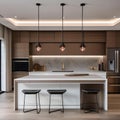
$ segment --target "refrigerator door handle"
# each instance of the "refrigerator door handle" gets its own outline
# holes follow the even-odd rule
[[[119,50],[117,50],[117,72],[119,72]]]
[[[119,71],[119,51],[117,50],[115,50],[115,72],[118,73]]]
[[[117,73],[117,50],[115,50],[115,73]]]

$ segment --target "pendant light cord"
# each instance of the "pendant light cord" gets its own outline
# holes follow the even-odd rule
[[[61,33],[62,40],[62,44],[64,40],[63,41],[64,37],[64,32],[63,34],[64,26],[64,6],[67,4],[63,3],[59,4],[62,6],[62,35]]]
[[[63,17],[64,11],[64,5],[62,5],[62,44],[63,42],[63,37],[64,39],[63,31],[64,27],[63,29],[63,21],[64,17],[63,19],[64,15]]]
[[[38,44],[39,42],[39,9],[40,3],[38,6]]]
[[[40,15],[39,17],[40,6],[41,4],[40,3],[36,3],[36,4],[38,7],[38,30],[37,34],[38,38],[38,44],[39,42],[39,35],[40,37],[39,32],[39,27],[40,29],[39,25]]]
[[[83,8],[84,4],[80,4],[82,5],[82,43],[84,43],[84,35],[83,22]]]

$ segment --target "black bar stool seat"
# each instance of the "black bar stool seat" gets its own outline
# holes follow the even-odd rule
[[[60,89],[62,90],[58,89],[55,90],[53,89],[49,90],[47,90],[49,94],[64,94],[66,91],[66,89]]]
[[[40,91],[42,90],[38,89],[40,90],[28,89],[23,89],[22,91],[24,94],[24,101],[23,108],[23,112],[27,112],[35,110],[38,112],[36,113],[40,113],[41,109],[40,100]],[[26,95],[36,95],[36,109],[33,109],[25,110],[25,105]]]
[[[63,99],[63,95],[66,91],[66,89],[48,89],[47,91],[49,94],[49,113],[55,112],[58,111],[64,112],[64,108]],[[61,95],[62,105],[62,109],[51,110],[51,95]]]
[[[98,89],[82,89],[82,94],[83,104],[82,102],[83,107],[81,107],[85,110],[83,111],[87,113],[92,111],[99,112],[99,108],[98,97],[98,93],[101,91]],[[88,100],[86,98],[87,96],[85,95],[95,95],[95,102],[93,103],[87,103]],[[92,105],[91,107],[90,104],[94,104],[96,105],[95,109]]]
[[[23,90],[21,91],[25,94],[36,94],[40,92],[42,90]]]

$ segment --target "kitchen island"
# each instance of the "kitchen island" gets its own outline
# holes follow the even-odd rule
[[[79,109],[81,106],[81,85],[93,85],[98,86],[96,85],[101,85],[103,86],[101,92],[102,95],[100,95],[101,97],[100,101],[101,103],[101,107],[106,111],[108,110],[107,93],[107,81],[105,72],[103,73],[95,72],[97,73],[90,73],[90,72],[86,74],[80,73],[73,73],[65,72],[60,73],[46,72],[32,72],[27,76],[15,79],[14,82],[14,95],[15,101],[14,99],[15,105],[15,110],[22,109],[23,105],[23,96],[22,89],[41,89],[41,99],[40,97],[41,103],[41,107],[44,108],[48,108],[49,101],[48,103],[49,96],[47,92],[47,89],[66,89],[67,91],[64,96],[64,105],[66,109]],[[34,107],[34,98],[32,97],[27,100],[28,106],[26,107],[30,108]],[[59,99],[56,97],[54,102],[53,103],[59,102]],[[58,106],[54,105],[56,106],[54,107],[60,107]]]

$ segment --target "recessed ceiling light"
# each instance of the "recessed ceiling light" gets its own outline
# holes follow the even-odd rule
[[[113,18],[116,18],[116,16],[113,16]]]
[[[17,16],[14,16],[15,19],[17,19]]]

